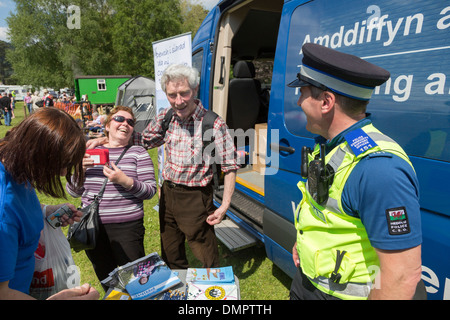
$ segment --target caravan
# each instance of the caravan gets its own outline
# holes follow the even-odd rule
[[[0,95],[4,93],[5,92],[9,94],[14,92],[16,101],[22,101],[26,95],[27,91],[31,91],[31,86],[10,85],[0,85]]]
[[[219,237],[233,250],[248,246],[254,238],[265,244],[267,256],[288,275],[293,276],[296,271],[291,252],[296,236],[293,212],[302,198],[297,184],[302,178],[300,174],[301,152],[303,146],[313,148],[313,135],[306,130],[306,117],[297,104],[299,92],[286,86],[298,74],[302,56],[301,46],[307,42],[317,43],[361,57],[390,71],[391,77],[386,83],[376,89],[369,105],[374,124],[382,131],[397,141],[409,155],[419,178],[423,234],[422,255],[422,277],[426,285],[429,299],[450,299],[450,187],[450,89],[450,59],[450,6],[446,0],[423,0],[419,7],[410,1],[395,1],[383,0],[376,3],[364,0],[337,1],[328,0],[222,0],[210,11],[193,39],[193,65],[201,72],[200,98],[204,106],[218,113],[235,132],[240,129],[247,133],[248,143],[240,149],[249,154],[249,164],[238,171],[236,189],[225,223],[228,227],[216,230]],[[221,191],[215,194],[216,203],[221,204]],[[238,234],[228,235],[228,230],[242,230]],[[251,106],[260,96],[260,102]]]

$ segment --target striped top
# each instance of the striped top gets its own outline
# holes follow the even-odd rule
[[[102,224],[127,222],[137,220],[143,217],[144,213],[143,200],[151,199],[156,192],[156,184],[153,163],[148,153],[143,147],[137,146],[131,146],[117,165],[127,176],[133,178],[134,182],[133,186],[129,191],[120,185],[110,182],[107,183],[105,189],[99,208],[100,217]],[[82,206],[84,207],[91,203],[100,190],[105,178],[103,171],[103,165],[97,165],[86,170],[86,179],[83,187],[75,188],[67,184],[66,188],[69,194],[74,197],[82,197]],[[124,148],[109,148],[109,157],[110,161],[115,163],[122,152]],[[100,146],[95,149],[106,149],[104,146]]]

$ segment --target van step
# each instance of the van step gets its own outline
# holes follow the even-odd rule
[[[238,190],[235,190],[232,196],[231,203],[229,210],[238,215],[242,219],[256,229],[262,232],[264,210],[264,206],[256,200],[252,199],[244,194]],[[223,190],[215,191],[215,200],[221,203],[223,195]]]
[[[216,237],[232,252],[244,249],[252,246],[256,244],[257,242],[256,238],[255,238],[231,220],[229,219],[225,219],[219,224],[215,225],[215,229]]]

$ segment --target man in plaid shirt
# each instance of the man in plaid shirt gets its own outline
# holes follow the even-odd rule
[[[234,189],[237,168],[236,152],[232,138],[228,131],[225,121],[217,116],[213,128],[216,164],[219,160],[224,177],[224,190],[222,203],[219,208],[215,208],[213,201],[213,194],[211,158],[206,147],[203,153],[202,142],[202,121],[207,111],[196,97],[200,78],[196,69],[181,65],[171,65],[165,71],[161,79],[161,86],[167,97],[173,112],[170,122],[165,133],[163,127],[164,118],[170,107],[162,111],[141,134],[134,137],[134,143],[150,149],[164,144],[167,158],[164,164],[163,175],[164,182],[161,189],[159,210],[161,242],[161,256],[170,268],[184,269],[189,267],[185,251],[186,239],[193,253],[202,263],[204,267],[219,267],[219,260],[217,242],[214,230],[214,225],[220,223],[229,207]],[[92,142],[87,142],[89,147]]]

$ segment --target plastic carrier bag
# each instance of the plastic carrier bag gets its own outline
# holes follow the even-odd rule
[[[75,264],[72,256],[70,246],[65,236],[60,228],[53,229],[46,220],[44,212],[44,227],[42,231],[37,250],[35,252],[35,269],[30,289],[30,295],[37,299],[42,300],[46,299],[52,295],[62,290],[75,287],[80,285],[80,277],[78,269]]]

